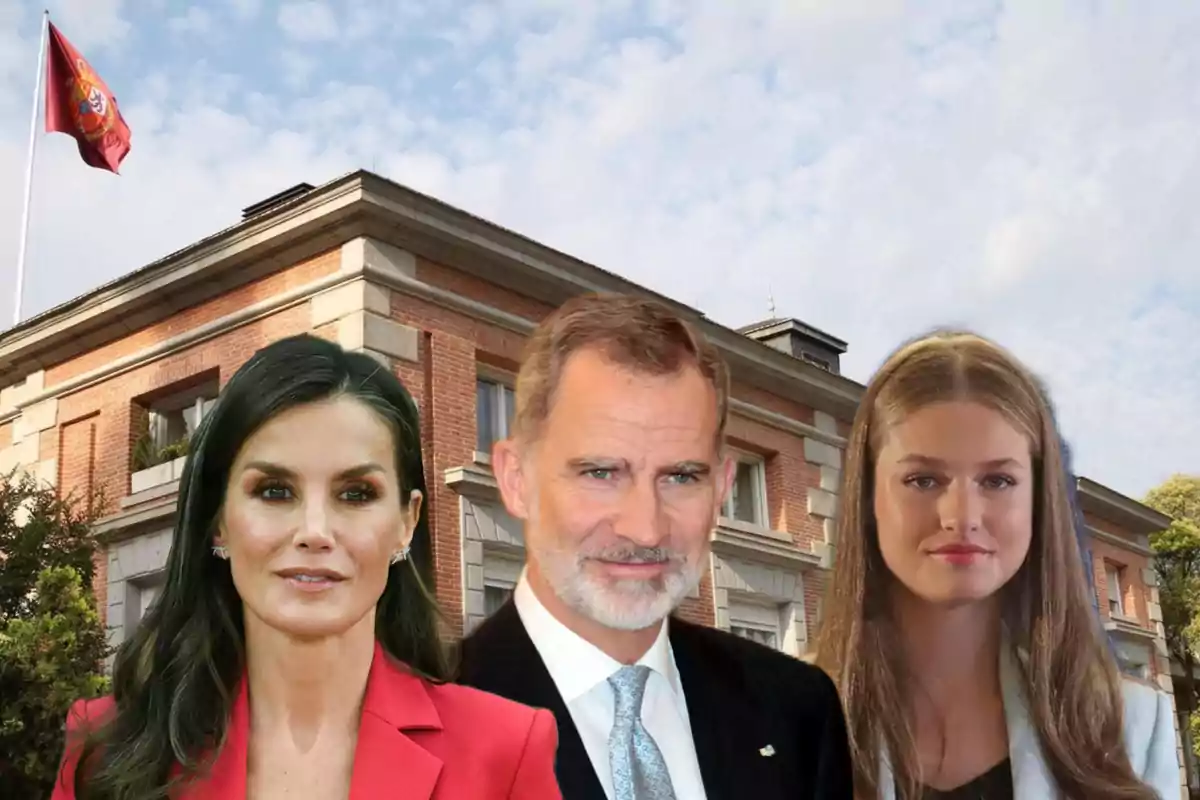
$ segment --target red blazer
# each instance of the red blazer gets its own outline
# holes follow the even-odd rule
[[[554,771],[558,731],[552,712],[522,705],[489,693],[454,684],[436,685],[416,677],[388,657],[377,643],[362,708],[349,799],[358,800],[562,800]],[[231,713],[225,744],[208,774],[190,781],[176,796],[179,800],[242,800],[246,797],[249,702],[244,678]],[[98,719],[112,707],[112,696],[75,703],[68,717],[68,733],[89,719]],[[78,751],[68,746],[51,800],[74,800],[74,776]]]

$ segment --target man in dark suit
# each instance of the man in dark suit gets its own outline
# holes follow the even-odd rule
[[[461,682],[554,712],[560,730],[557,775],[565,800],[800,800],[851,800],[852,787],[849,747],[842,708],[831,680],[812,665],[730,634],[684,621],[672,614],[709,568],[711,535],[736,465],[723,447],[729,380],[721,356],[691,326],[659,302],[615,295],[590,295],[573,299],[546,319],[532,336],[518,377],[512,439],[495,444],[492,463],[505,506],[524,526],[527,564],[511,600],[462,642]]]

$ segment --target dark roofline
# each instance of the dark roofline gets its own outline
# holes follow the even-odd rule
[[[748,336],[765,336],[776,335],[792,330],[822,342],[840,353],[846,353],[849,343],[795,318],[772,318],[737,328],[738,332]]]

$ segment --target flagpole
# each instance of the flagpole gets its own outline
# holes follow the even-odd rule
[[[45,10],[43,14],[32,110],[26,172],[25,191],[21,233],[18,254],[13,320],[14,327],[20,323],[26,258],[30,220],[33,172],[36,150],[38,119],[41,100],[43,76],[46,70],[46,53],[49,23],[49,11]]]

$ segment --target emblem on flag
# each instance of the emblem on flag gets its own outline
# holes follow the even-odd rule
[[[115,116],[113,107],[99,81],[83,59],[76,59],[76,74],[68,78],[68,90],[71,100],[72,116],[77,130],[89,141],[96,141],[102,138],[112,126]]]
[[[46,112],[46,131],[66,133],[76,140],[82,158],[88,165],[115,173],[130,149],[131,132],[121,115],[115,98],[106,84],[84,58],[52,23],[48,23],[50,39],[47,61]]]

